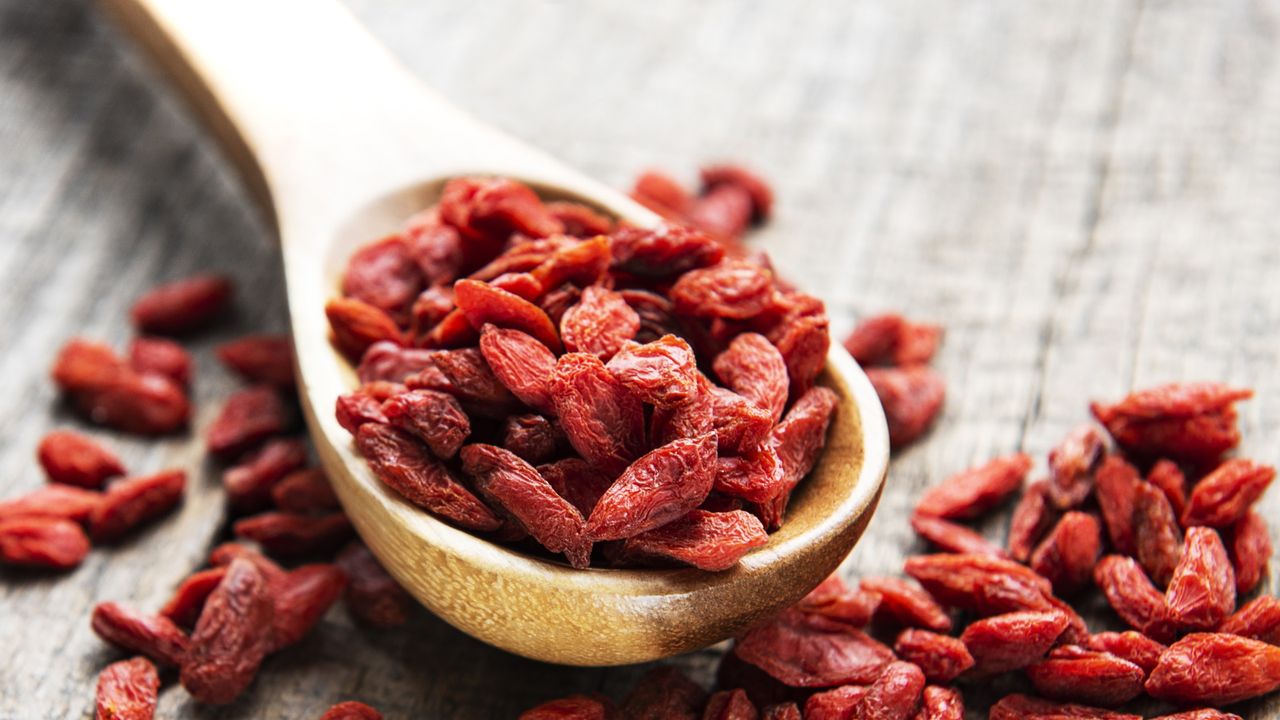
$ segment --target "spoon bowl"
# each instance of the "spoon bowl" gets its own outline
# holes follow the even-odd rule
[[[842,349],[832,349],[819,383],[833,389],[840,398],[824,451],[810,476],[796,489],[783,526],[733,568],[716,574],[693,569],[573,569],[552,559],[526,554],[460,530],[409,504],[379,483],[334,417],[335,398],[358,385],[352,368],[331,346],[323,307],[336,293],[346,260],[359,245],[398,229],[410,215],[434,203],[448,177],[477,174],[506,176],[529,184],[546,197],[579,200],[639,226],[653,226],[659,218],[626,197],[463,114],[417,82],[378,47],[334,0],[102,0],[124,27],[161,61],[224,144],[273,219],[281,237],[302,407],[320,460],[356,530],[392,575],[430,610],[460,630],[507,651],[552,663],[598,666],[653,660],[711,645],[799,599],[837,567],[863,533],[879,497],[888,461],[888,438],[883,413],[870,382]],[[295,29],[300,17],[306,19],[305,33]]]

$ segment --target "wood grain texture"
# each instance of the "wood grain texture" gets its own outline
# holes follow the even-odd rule
[[[775,181],[780,215],[758,238],[785,273],[827,300],[840,333],[861,313],[893,308],[947,325],[939,367],[950,383],[946,415],[928,439],[896,457],[879,512],[845,568],[850,575],[896,572],[905,554],[920,550],[904,520],[921,488],[966,465],[1018,448],[1041,457],[1062,433],[1085,418],[1087,400],[1170,379],[1212,378],[1255,387],[1259,395],[1240,409],[1246,454],[1271,464],[1280,461],[1280,243],[1273,220],[1280,197],[1280,3],[1099,0],[983,3],[924,0],[771,3],[654,1],[642,3],[388,2],[360,0],[351,6],[417,75],[478,116],[617,187],[651,164],[687,174],[703,159],[745,159]],[[167,90],[93,10],[77,0],[1,0],[0,5],[0,308],[0,493],[11,495],[43,482],[32,456],[43,431],[75,422],[57,405],[46,367],[64,338],[77,334],[125,342],[129,302],[147,285],[209,266],[233,274],[244,291],[237,318],[192,342],[199,355],[196,428],[205,426],[233,381],[211,359],[214,344],[249,329],[285,326],[277,249],[227,164]],[[311,718],[339,699],[365,699],[392,717],[506,718],[543,699],[579,691],[623,696],[644,667],[586,670],[542,665],[497,652],[421,613],[407,630],[369,634],[335,611],[304,644],[269,661],[251,694],[229,708],[198,708],[172,685],[162,694],[161,717]],[[88,629],[88,608],[104,598],[155,608],[224,531],[217,475],[202,459],[198,438],[156,443],[109,437],[139,472],[179,464],[197,473],[181,513],[115,548],[97,551],[67,578],[0,572],[0,717],[88,718],[94,674],[113,656]],[[719,652],[712,648],[674,661],[708,684]],[[1280,716],[1280,700],[1273,698],[1242,710],[1250,719]],[[1264,514],[1280,518],[1280,491],[1264,498]],[[986,529],[998,538],[1005,519],[994,518]]]

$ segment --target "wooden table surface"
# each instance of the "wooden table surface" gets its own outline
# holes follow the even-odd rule
[[[478,116],[620,188],[649,165],[691,178],[698,162],[738,158],[773,179],[778,195],[776,220],[756,237],[786,274],[826,300],[839,336],[862,314],[891,308],[945,324],[948,335],[937,365],[949,382],[946,412],[928,439],[896,456],[879,513],[845,568],[850,575],[897,572],[905,555],[922,550],[904,521],[920,489],[967,465],[1018,449],[1041,457],[1064,432],[1085,418],[1089,398],[1115,398],[1134,387],[1175,379],[1219,379],[1258,390],[1241,408],[1244,454],[1269,463],[1280,461],[1280,232],[1280,2],[1115,0],[962,2],[905,0],[759,2],[655,0],[608,3],[442,0],[397,3],[357,0],[352,9],[420,76]],[[89,718],[95,673],[116,656],[89,631],[88,609],[103,599],[156,608],[226,530],[216,469],[203,459],[199,434],[233,381],[211,358],[214,344],[252,329],[284,329],[278,249],[228,164],[167,88],[99,14],[80,0],[2,0],[0,7],[0,488],[8,496],[42,485],[33,450],[44,431],[77,423],[58,403],[46,370],[59,345],[74,334],[124,343],[131,299],[153,283],[211,267],[234,275],[241,289],[237,318],[191,343],[199,355],[194,436],[155,442],[110,436],[133,470],[187,467],[194,476],[182,511],[117,547],[95,550],[78,570],[62,577],[0,571],[0,718]],[[376,705],[390,718],[508,718],[541,700],[576,692],[604,692],[619,699],[646,668],[576,669],[538,664],[485,647],[423,612],[405,629],[369,633],[336,609],[302,645],[268,660],[251,692],[227,708],[197,707],[175,683],[162,692],[161,718],[313,718],[332,702],[353,697]],[[707,684],[720,651],[712,649],[673,660]],[[1250,718],[1280,715],[1280,698],[1244,708]],[[1264,512],[1280,529],[1280,490],[1264,500]],[[986,527],[1000,538],[1004,517]]]

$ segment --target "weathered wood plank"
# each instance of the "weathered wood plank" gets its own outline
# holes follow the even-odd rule
[[[1280,426],[1278,255],[1272,219],[1280,191],[1280,58],[1275,41],[1280,8],[1275,2],[1048,2],[684,3],[358,2],[352,8],[414,71],[476,114],[619,187],[649,164],[685,173],[703,159],[743,158],[776,181],[780,215],[758,238],[786,274],[826,298],[841,333],[858,314],[892,307],[946,324],[948,337],[938,366],[950,382],[947,413],[927,441],[897,457],[880,511],[846,568],[851,575],[896,572],[905,554],[921,550],[903,521],[921,488],[970,463],[1019,448],[1041,456],[1065,430],[1085,419],[1088,398],[1117,396],[1131,387],[1176,378],[1220,378],[1259,389],[1241,413],[1248,453],[1271,463],[1280,459],[1272,440]],[[43,431],[75,421],[58,408],[45,369],[62,341],[74,334],[124,341],[128,305],[141,287],[206,266],[229,271],[246,291],[236,320],[192,342],[199,356],[198,430],[233,383],[211,359],[215,343],[251,328],[283,326],[276,248],[224,161],[164,88],[95,12],[76,0],[0,1],[0,299],[0,378],[0,493],[12,494],[42,483],[31,454]],[[393,717],[506,718],[548,696],[601,691],[620,699],[644,668],[585,670],[543,665],[496,652],[422,613],[407,630],[369,634],[335,611],[303,646],[270,660],[252,693],[227,709],[197,708],[178,687],[163,693],[162,716],[310,718],[336,699],[363,698]],[[202,462],[198,436],[155,443],[111,437],[133,469],[187,466],[194,476],[183,512],[118,547],[99,551],[67,578],[0,572],[0,625],[8,650],[0,659],[0,717],[88,717],[93,676],[111,654],[88,631],[87,610],[102,598],[155,607],[223,530],[216,471]],[[708,683],[718,653],[711,649],[675,661]],[[1249,717],[1275,717],[1280,703],[1249,707]],[[1280,517],[1280,495],[1271,493],[1264,508]]]

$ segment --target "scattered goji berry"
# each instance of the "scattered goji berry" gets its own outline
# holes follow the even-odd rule
[[[1185,705],[1195,704],[1226,705],[1270,693],[1280,687],[1280,647],[1240,636],[1222,633],[1192,633],[1175,642],[1162,654],[1159,663],[1146,680],[1145,687],[1148,694],[1155,698]]]
[[[567,351],[590,353],[607,362],[627,341],[633,339],[640,326],[639,316],[619,293],[598,285],[593,285],[583,289],[580,300],[565,312],[560,322],[560,333]]]
[[[1130,630],[1122,632],[1105,632],[1094,634],[1089,638],[1088,645],[1090,649],[1111,654],[1124,659],[1140,667],[1146,673],[1151,671],[1156,665],[1166,646],[1138,632]]]
[[[250,449],[270,436],[282,433],[289,429],[292,419],[291,414],[276,389],[269,386],[253,386],[233,392],[227,399],[218,415],[206,430],[206,445],[209,452],[223,458],[233,458]]]
[[[268,581],[253,563],[243,558],[231,562],[223,579],[207,599],[180,663],[180,682],[197,701],[212,704],[224,704],[233,701],[251,683],[263,658],[272,647],[273,635],[268,629],[274,625],[274,606],[269,592]]]
[[[69,520],[49,517],[20,516],[0,520],[0,564],[65,570],[78,566],[89,552],[90,546],[89,540],[80,526]]]
[[[1046,610],[1055,609],[1051,594],[1053,588],[1047,580],[1025,566],[1012,561],[983,555],[963,554],[934,554],[910,557],[904,565],[905,572],[921,584],[930,596],[941,604],[966,610],[985,616],[1025,610]]]
[[[182,627],[190,627],[194,625],[209,595],[225,576],[226,567],[214,567],[191,574],[181,583],[158,613]]]
[[[128,350],[129,366],[138,373],[159,375],[168,378],[181,387],[189,387],[192,379],[194,363],[191,357],[181,345],[171,340],[160,338],[143,337],[134,339],[130,344]]]
[[[732,690],[725,690],[712,694],[708,700],[702,716],[702,720],[755,720],[759,717],[757,709],[742,688]]]
[[[735,243],[750,225],[753,213],[752,199],[748,191],[737,185],[723,184],[708,189],[695,200],[687,215],[687,222],[700,230],[720,239],[727,244]]]
[[[289,473],[271,488],[271,496],[273,504],[282,511],[293,513],[322,513],[337,509],[340,505],[332,486],[323,470],[316,468],[305,468]]]
[[[383,568],[374,555],[358,540],[348,545],[337,557],[336,562],[346,575],[347,581],[344,599],[348,611],[359,623],[376,628],[389,628],[403,625],[407,620],[413,604],[413,599]]]
[[[910,582],[899,578],[883,577],[869,577],[862,580],[859,587],[864,591],[877,594],[881,598],[876,612],[887,614],[904,626],[924,628],[938,632],[949,632],[952,627],[951,619],[930,593]]]
[[[589,537],[595,541],[627,538],[664,525],[696,508],[710,492],[716,472],[716,440],[709,434],[699,438],[675,440],[644,455],[628,467],[599,499],[587,520],[586,530]]]
[[[1072,431],[1056,446],[1049,452],[1050,480],[1047,495],[1057,509],[1065,510],[1077,507],[1087,499],[1093,488],[1093,473],[1105,453],[1106,445],[1102,434],[1092,425],[1085,424]]]
[[[868,688],[860,685],[845,685],[831,690],[814,693],[805,701],[803,715],[806,720],[840,720],[858,717],[862,702],[867,696]]]
[[[1229,617],[1219,626],[1218,631],[1255,639],[1275,645],[1280,645],[1280,599],[1270,595],[1261,595],[1243,606]]]
[[[215,353],[221,363],[250,382],[271,384],[283,388],[292,388],[296,383],[294,372],[294,356],[291,338],[284,335],[250,335],[219,345]]]
[[[44,435],[37,448],[37,458],[50,481],[98,490],[110,478],[124,474],[124,465],[114,453],[97,441],[80,433],[68,430],[57,430]]]
[[[892,651],[881,643],[848,624],[789,608],[770,621],[755,626],[738,637],[733,652],[741,659],[763,670],[774,678],[791,687],[832,687],[852,683],[869,683],[875,680],[894,658]]]
[[[52,374],[56,384],[68,396],[77,412],[92,422],[135,434],[156,435],[171,433],[186,426],[190,415],[190,404],[182,388],[166,376],[140,373],[130,367],[108,346],[73,338],[63,347],[54,363]]]
[[[951,519],[978,517],[1001,503],[1020,487],[1032,463],[1031,458],[1024,454],[1016,454],[996,459],[983,465],[973,467],[952,476],[928,490],[917,504],[915,512],[922,515]]]
[[[962,695],[954,688],[929,685],[923,690],[922,705],[914,720],[963,720],[965,713],[965,707]]]
[[[990,709],[989,720],[1143,720],[1139,715],[1111,711],[1082,705],[1059,703],[1019,694],[1005,696]]]
[[[658,667],[649,671],[641,679],[623,703],[622,716],[631,720],[697,720],[701,708],[706,704],[707,694],[703,689],[674,667]]]
[[[157,703],[160,682],[155,666],[144,657],[137,657],[111,663],[99,673],[95,697],[95,720],[149,720],[153,718]]]
[[[23,518],[63,519],[78,522],[84,522],[102,500],[102,495],[97,492],[69,485],[54,484],[45,486],[21,496],[0,502],[0,521]]]
[[[859,364],[865,367],[880,365],[908,366],[928,363],[933,357],[942,339],[942,328],[936,325],[912,322],[895,313],[865,317],[844,340],[843,346]]]
[[[332,564],[312,564],[299,567],[289,572],[282,578],[270,584],[273,609],[270,631],[272,640],[269,652],[275,652],[297,643],[311,630],[342,593],[346,583],[345,573],[337,566]]]
[[[626,538],[623,551],[627,556],[668,558],[706,571],[720,571],[732,567],[748,552],[767,543],[768,536],[760,522],[753,514],[740,510],[725,512],[709,512],[695,509],[685,516],[661,526]]]
[[[831,575],[796,603],[796,608],[804,612],[821,615],[829,619],[847,623],[855,627],[865,627],[871,620],[881,600],[880,594],[860,588],[851,588],[837,575]]]
[[[1093,515],[1077,511],[1070,511],[1065,514],[1031,556],[1030,565],[1038,574],[1048,579],[1057,593],[1066,594],[1078,591],[1089,584],[1093,569],[1101,552],[1101,526]]]
[[[1096,498],[1113,547],[1119,552],[1128,555],[1134,554],[1133,519],[1136,488],[1141,479],[1136,469],[1119,456],[1111,455],[1106,457],[1096,473]]]
[[[974,672],[984,676],[1027,667],[1043,658],[1067,627],[1069,620],[1065,614],[1058,612],[1021,611],[992,616],[978,620],[967,626],[960,637],[975,661]]]
[[[894,651],[900,658],[918,666],[928,681],[938,683],[948,683],[975,665],[975,660],[965,645],[960,639],[920,629],[906,629],[898,637],[894,645]]]
[[[1159,488],[1164,492],[1175,512],[1175,516],[1180,518],[1185,510],[1187,498],[1186,479],[1182,471],[1177,464],[1167,459],[1161,459],[1152,466],[1147,475],[1147,481]]]
[[[1027,674],[1038,693],[1051,699],[1080,701],[1096,705],[1113,706],[1127,702],[1142,694],[1145,671],[1138,665],[1106,652],[1086,650],[1073,646],[1064,646],[1051,653],[1049,657],[1028,667]]]
[[[233,526],[233,532],[237,537],[255,541],[269,554],[278,557],[286,557],[331,552],[351,538],[353,530],[345,514],[340,511],[321,516],[316,516],[279,512],[266,512],[236,521]]]
[[[372,706],[356,701],[345,701],[329,707],[318,720],[383,720],[383,715]]]
[[[1240,521],[1277,475],[1275,468],[1243,459],[1231,459],[1224,462],[1197,483],[1192,490],[1182,518],[1183,526],[1203,525],[1224,528]]]
[[[1182,555],[1183,535],[1172,506],[1164,492],[1149,482],[1139,481],[1134,488],[1133,534],[1137,558],[1151,579],[1160,587],[1167,586]]]
[[[96,542],[113,542],[135,528],[166,514],[181,502],[185,491],[186,473],[181,470],[170,470],[149,475],[132,477],[114,482],[109,486],[91,512],[88,520],[89,534]]]
[[[131,317],[134,325],[143,332],[162,334],[176,334],[185,333],[205,326],[223,312],[231,301],[234,288],[231,279],[221,275],[206,274],[193,276],[160,285],[152,289],[139,298],[131,308]]]
[[[1256,512],[1250,510],[1233,528],[1231,534],[1231,554],[1233,559],[1238,595],[1246,594],[1258,586],[1266,572],[1273,550],[1268,526],[1264,518]]]
[[[1212,630],[1236,609],[1236,586],[1233,569],[1225,547],[1219,535],[1214,529],[1205,527],[1191,527],[1187,532],[1181,558],[1173,572],[1164,598],[1170,620],[1181,629],[1198,630]]]
[[[226,470],[222,476],[223,487],[231,504],[241,510],[251,510],[259,508],[266,504],[275,485],[289,473],[304,466],[307,461],[306,443],[298,439],[277,439],[269,441],[244,461]]]
[[[1006,551],[986,539],[982,535],[967,527],[941,518],[914,513],[911,518],[911,526],[918,535],[945,552],[983,554],[999,557],[1007,557]]]
[[[1048,501],[1048,481],[1041,480],[1028,485],[1012,511],[1007,543],[1009,554],[1012,558],[1021,562],[1027,562],[1034,548],[1044,536],[1057,522],[1057,514]]]
[[[691,207],[694,199],[678,182],[663,173],[655,171],[646,171],[637,177],[630,194],[633,199],[663,217],[672,220],[683,220]]]
[[[578,695],[548,701],[521,713],[518,720],[608,720],[614,715],[613,706],[604,699]]]
[[[1132,393],[1121,401],[1111,405],[1093,402],[1090,410],[1122,448],[1139,456],[1163,457],[1195,463],[1211,463],[1239,443],[1240,437],[1236,424],[1235,402],[1252,397],[1252,391],[1232,388],[1220,383],[1193,382],[1168,384]]]
[[[189,643],[188,637],[172,620],[160,615],[143,615],[112,601],[96,604],[91,617],[91,628],[100,638],[124,650],[144,655],[162,666],[175,667],[180,666],[187,654]]]
[[[866,374],[877,394],[885,412],[892,448],[901,448],[922,436],[933,423],[941,410],[945,399],[945,384],[940,375],[926,366],[914,366],[902,368],[867,368]]]
[[[1173,639],[1176,632],[1165,603],[1165,596],[1157,590],[1135,559],[1110,554],[1099,561],[1094,572],[1095,583],[1104,593],[1113,610],[1131,627],[1159,642],[1167,642]]]

